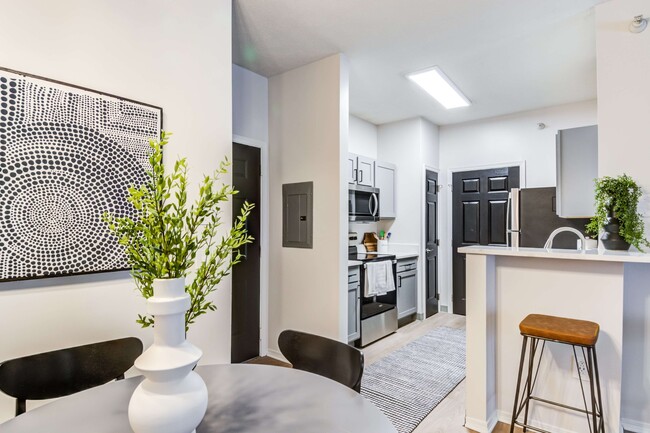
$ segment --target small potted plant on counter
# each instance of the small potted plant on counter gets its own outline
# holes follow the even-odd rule
[[[172,170],[167,174],[163,161],[163,149],[168,143],[168,134],[162,132],[160,141],[150,141],[152,152],[149,159],[151,167],[146,184],[129,187],[128,200],[136,211],[136,218],[118,217],[107,213],[103,217],[125,251],[137,289],[147,301],[147,314],[139,316],[137,322],[144,327],[153,327],[154,343],[135,361],[135,366],[145,377],[132,396],[128,411],[131,427],[135,433],[184,433],[193,431],[203,418],[207,405],[207,389],[201,377],[193,371],[203,352],[186,340],[186,332],[198,316],[217,309],[209,296],[242,256],[238,249],[253,240],[247,233],[245,223],[253,205],[246,202],[230,228],[223,227],[230,222],[230,214],[224,215],[222,207],[237,192],[230,185],[221,185],[220,178],[227,173],[228,161],[223,161],[213,175],[204,177],[194,204],[188,203],[187,166],[185,158],[177,160]]]
[[[642,191],[638,184],[628,175],[624,174],[617,177],[606,176],[595,180],[596,206],[596,214],[587,226],[587,232],[597,237],[602,232],[601,240],[605,248],[609,250],[628,250],[632,244],[639,250],[643,251],[642,247],[650,247],[649,243],[644,234],[644,223],[638,209],[638,202],[642,195]]]

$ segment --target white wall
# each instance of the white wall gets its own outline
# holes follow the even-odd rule
[[[593,100],[524,112],[477,121],[440,127],[440,184],[444,186],[439,201],[441,220],[440,238],[441,242],[440,254],[441,270],[440,275],[441,305],[450,305],[452,298],[452,276],[451,269],[452,245],[452,217],[449,205],[451,186],[450,170],[478,167],[502,166],[508,164],[516,165],[521,162],[525,165],[521,186],[530,188],[555,186],[556,182],[555,175],[555,135],[557,130],[597,124],[596,100]],[[541,130],[537,126],[540,122],[546,124],[546,128]]]
[[[446,170],[457,168],[487,166],[520,161],[526,161],[526,187],[542,187],[555,186],[555,135],[558,130],[597,124],[596,101],[592,101],[569,104],[465,123],[440,127],[440,137],[441,149],[440,154],[442,169]],[[539,130],[536,125],[541,122],[545,123],[547,128]]]
[[[164,128],[175,133],[168,154],[173,157],[176,152],[187,155],[193,181],[215,168],[222,157],[231,152],[231,2],[227,0],[195,0],[191,7],[171,0],[144,0],[133,2],[126,0],[96,1],[70,0],[55,2],[44,0],[25,0],[5,4],[0,19],[0,54],[2,66],[88,87],[164,107]],[[151,333],[135,324],[136,314],[144,311],[144,302],[138,297],[127,272],[0,284],[0,327],[4,335],[0,349],[0,360],[63,347],[130,335],[140,336],[148,345],[151,341]],[[201,363],[229,362],[230,356],[230,281],[223,281],[215,297],[219,311],[199,318],[188,337],[205,352]],[[0,422],[13,416],[14,404],[12,399],[0,395]]]
[[[351,115],[349,118],[349,152],[352,153],[368,157],[373,159],[377,159],[377,153],[378,135],[377,126],[360,118]]]
[[[232,66],[232,77],[233,135],[255,141],[259,143],[268,143],[268,79],[265,77],[234,64]]]
[[[650,118],[650,88],[647,83],[650,72],[650,28],[639,34],[630,33],[627,28],[635,15],[650,16],[650,5],[647,0],[618,0],[604,3],[596,7],[598,94],[599,154],[599,176],[627,173],[640,183],[646,193],[641,210],[646,216],[646,236],[650,227],[649,213],[650,171],[647,166],[650,159],[649,132]],[[626,306],[630,308],[624,324],[624,346],[629,349],[623,354],[623,379],[622,418],[628,430],[650,432],[650,314],[650,297],[648,289],[648,280],[650,273],[644,266],[629,268],[630,275],[626,275]]]
[[[346,244],[347,222],[347,185],[343,170],[348,150],[348,66],[343,55],[335,55],[273,77],[269,81],[269,115],[271,200],[270,207],[271,236],[270,241],[269,341],[270,353],[277,357],[277,337],[282,330],[291,328],[342,340],[347,339],[347,257]],[[282,248],[282,187],[284,183],[314,181],[313,209],[314,219],[313,249]]]
[[[421,143],[422,133],[421,129],[422,119],[418,118],[411,119],[379,125],[378,144],[378,159],[392,163],[397,166],[395,191],[396,211],[396,217],[394,221],[382,221],[380,225],[387,228],[391,233],[390,244],[397,244],[420,245],[420,215],[421,205],[419,195],[416,191],[420,191],[421,170],[423,165],[421,149]]]
[[[418,285],[420,294],[418,312],[423,313],[424,285],[424,187],[425,183],[424,176],[425,165],[431,168],[437,168],[439,151],[438,136],[438,127],[421,118],[414,118],[401,121],[378,125],[378,160],[390,162],[397,165],[395,194],[396,206],[396,217],[394,221],[387,220],[379,222],[379,228],[391,233],[390,246],[393,250],[417,250],[421,259],[418,266]]]

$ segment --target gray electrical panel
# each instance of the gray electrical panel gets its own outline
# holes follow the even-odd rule
[[[303,183],[284,184],[282,189],[283,195],[283,247],[302,248],[313,248],[313,182],[301,182]]]

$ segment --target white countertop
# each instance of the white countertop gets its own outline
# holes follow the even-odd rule
[[[623,251],[613,251],[597,249],[591,250],[584,252],[578,250],[558,249],[552,249],[520,247],[516,250],[510,247],[490,246],[469,246],[459,248],[457,252],[467,254],[503,256],[544,258],[546,259],[583,260],[634,263],[650,263],[650,254],[637,252]]]

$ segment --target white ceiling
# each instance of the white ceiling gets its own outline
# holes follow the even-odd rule
[[[421,116],[439,125],[462,122],[521,111],[596,98],[596,56],[593,6],[604,0],[234,0],[233,62],[267,77],[281,73],[339,52],[347,55],[350,65],[350,112],[375,124]],[[473,102],[470,107],[446,110],[406,78],[404,74],[438,65]]]

